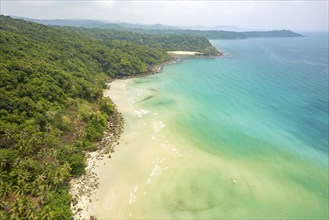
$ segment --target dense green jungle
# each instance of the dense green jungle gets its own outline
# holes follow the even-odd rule
[[[218,52],[205,37],[198,36],[175,34],[153,35],[108,29],[48,26],[0,15],[0,178],[0,219],[69,219],[73,216],[70,207],[71,197],[69,193],[69,182],[71,178],[77,177],[85,173],[85,163],[84,152],[96,150],[96,143],[101,140],[108,123],[113,117],[116,112],[115,106],[109,98],[103,96],[103,91],[106,87],[106,82],[114,79],[152,73],[154,67],[172,59],[165,50],[189,50],[202,52],[208,55],[216,55]]]

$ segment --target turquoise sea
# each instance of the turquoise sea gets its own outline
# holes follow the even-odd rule
[[[154,157],[156,162],[149,178],[145,180],[143,168],[138,168],[142,162],[135,163],[132,180],[129,206],[124,216],[132,218],[239,219],[328,219],[329,208],[328,131],[328,36],[312,35],[298,38],[269,38],[237,40],[212,40],[212,44],[225,53],[226,57],[216,58],[196,58],[182,59],[177,63],[166,66],[160,74],[129,80],[124,87],[139,117],[126,112],[125,117],[127,124],[126,131],[131,132],[136,121],[141,120],[145,127],[150,129],[129,141],[136,144],[134,154],[140,151],[152,151],[158,152],[147,158]],[[144,147],[136,140],[149,137],[153,138]]]

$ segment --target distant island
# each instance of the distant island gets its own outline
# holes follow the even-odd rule
[[[170,29],[164,30],[153,30],[155,29],[146,30],[134,29],[134,31],[139,32],[141,32],[151,34],[178,34],[197,35],[205,37],[208,39],[237,39],[258,38],[265,38],[286,37],[301,37],[302,35],[289,30],[281,30],[263,31],[259,31],[237,32],[233,31],[211,30],[168,30]]]
[[[302,35],[298,33],[294,32],[290,30],[282,30],[260,31],[248,31],[240,32],[236,31],[214,30],[183,29],[178,27],[164,25],[160,24],[150,25],[145,25],[126,23],[112,23],[101,21],[81,19],[55,19],[51,20],[41,19],[37,19],[23,18],[26,20],[32,21],[38,23],[46,25],[65,26],[77,27],[98,28],[107,29],[126,30],[140,33],[155,34],[180,34],[197,35],[205,37],[208,39],[235,39],[258,38],[264,38],[287,37],[301,37]]]

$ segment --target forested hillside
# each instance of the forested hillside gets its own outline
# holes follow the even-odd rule
[[[73,31],[84,36],[93,37],[100,39],[106,40],[107,44],[110,40],[107,39],[116,39],[130,42],[136,44],[149,46],[162,49],[166,51],[180,50],[189,51],[197,51],[205,54],[206,55],[216,55],[219,53],[206,38],[201,36],[188,34],[166,34],[166,30],[163,34],[158,35],[154,34],[140,33],[129,31],[114,30],[104,29],[86,29],[80,28],[68,27],[65,29]]]
[[[301,37],[302,35],[289,30],[283,30],[263,31],[259,31],[239,32],[233,31],[211,30],[152,30],[136,29],[132,31],[134,31],[140,33],[155,34],[159,35],[160,34],[176,34],[195,35],[202,36],[208,39],[235,39],[258,38],[262,38],[283,37]]]
[[[186,29],[182,29],[177,27],[171,26],[159,25],[140,25],[125,23],[110,23],[98,21],[90,20],[53,20],[31,19],[26,18],[27,20],[31,20],[42,24],[63,26],[82,27],[90,27],[106,29],[111,29],[131,31],[137,33],[143,33],[161,35],[175,34],[196,35],[205,37],[208,39],[238,39],[253,38],[284,37],[299,37],[303,35],[294,32],[290,30],[283,30],[261,31],[253,31],[241,32],[235,31],[213,30]]]
[[[195,51],[203,53],[206,55],[216,55],[219,53],[206,38],[198,35],[201,35],[197,30],[196,35],[192,34],[187,30],[165,29],[160,25],[146,26],[143,28],[136,29],[137,25],[131,25],[123,23],[119,24],[100,22],[101,21],[83,20],[50,20],[26,19],[48,25],[53,25],[53,28],[56,28],[62,31],[64,29],[70,32],[74,32],[82,36],[90,38],[96,38],[102,40],[106,40],[106,43],[112,45],[111,41],[114,39],[129,42],[140,45],[157,48],[167,51],[179,50],[190,51]],[[166,28],[175,28],[169,26]],[[156,29],[157,26],[160,29]]]
[[[122,29],[120,30],[129,29],[136,29],[134,28],[143,29],[179,29],[178,27],[159,24],[147,25],[131,23],[127,23],[123,22],[115,23],[108,21],[102,21],[86,19],[37,19],[21,17],[15,17],[17,18],[42,24],[47,25],[64,26],[81,27],[96,28],[117,29]]]
[[[71,199],[68,182],[70,178],[83,174],[85,165],[83,150],[95,150],[95,141],[100,140],[110,115],[116,111],[110,99],[103,97],[102,92],[108,79],[138,74],[147,73],[152,65],[159,64],[170,59],[169,55],[163,50],[168,42],[173,42],[169,48],[175,50],[188,49],[188,45],[198,45],[201,41],[199,37],[190,37],[185,43],[182,36],[174,36],[156,37],[131,33],[109,34],[102,36],[102,31],[95,29],[80,29],[56,28],[4,16],[0,16],[0,219],[70,219],[72,213],[69,206]]]

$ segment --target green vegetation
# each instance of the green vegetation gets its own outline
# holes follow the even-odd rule
[[[17,17],[25,20],[46,25],[61,26],[83,27],[90,28],[101,28],[122,29],[123,27],[121,25],[113,23],[109,23],[100,21],[84,19],[37,19],[27,18]]]
[[[155,48],[159,48],[166,51],[178,50],[191,51],[197,51],[205,54],[206,55],[216,55],[218,52],[206,38],[201,36],[196,35],[184,34],[166,34],[166,30],[163,31],[159,30],[162,34],[158,35],[144,33],[140,33],[129,31],[116,30],[102,29],[86,29],[70,27],[67,27],[66,30],[70,30],[84,36],[92,37],[105,40],[107,42],[112,41],[106,39],[117,39],[123,41],[131,42],[132,43]]]
[[[26,19],[39,23],[49,25],[63,26],[82,27],[89,27],[107,29],[113,29],[131,31],[139,33],[142,33],[162,35],[176,34],[195,35],[206,37],[208,39],[236,39],[257,38],[280,37],[301,37],[302,35],[289,30],[283,30],[261,31],[238,32],[234,31],[212,30],[204,30],[182,29],[172,26],[167,26],[158,24],[154,25],[141,25],[125,23],[108,23],[99,21],[89,20],[53,20],[31,19]]]
[[[200,37],[170,36],[154,36],[113,31],[106,32],[100,29],[56,28],[7,17],[0,15],[0,173],[0,219],[70,219],[72,215],[70,207],[69,180],[84,173],[85,164],[84,151],[95,150],[95,143],[101,139],[109,119],[109,115],[115,113],[115,106],[109,98],[102,97],[106,81],[112,78],[118,78],[132,75],[148,73],[151,67],[169,60],[170,56],[163,50],[169,44],[171,49],[180,50],[189,46],[211,51],[212,47],[208,41]]]
[[[113,23],[94,20],[84,19],[37,19],[29,18],[17,17],[25,20],[46,25],[63,26],[84,27],[90,28],[119,29],[123,30],[134,29],[138,28],[139,29],[180,29],[178,28],[173,26],[161,25],[163,24],[145,25],[139,24],[125,23],[119,22],[121,23]]]
[[[159,35],[160,34],[176,34],[195,35],[202,36],[208,39],[236,39],[257,38],[282,37],[300,37],[303,36],[297,33],[296,33],[289,30],[283,30],[265,31],[261,31],[239,32],[232,31],[210,30],[181,30],[177,29],[167,30],[153,30],[137,29],[132,30],[139,33],[155,34]]]
[[[243,32],[244,35],[248,38],[265,38],[282,37],[301,37],[302,35],[291,31],[289,30],[274,30],[272,31],[255,31]]]

